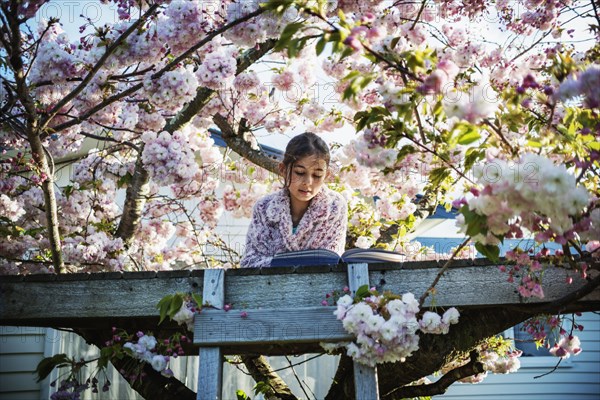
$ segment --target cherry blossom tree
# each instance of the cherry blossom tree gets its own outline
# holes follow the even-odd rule
[[[483,2],[475,0],[429,1],[219,1],[104,0],[118,10],[118,20],[102,25],[82,19],[79,38],[68,37],[58,19],[43,20],[37,16],[46,1],[1,0],[0,5],[0,39],[2,47],[0,218],[0,270],[2,274],[98,271],[157,270],[205,265],[237,264],[240,254],[213,231],[224,210],[247,218],[257,198],[278,188],[276,161],[264,155],[258,144],[259,135],[290,133],[297,125],[316,132],[343,130],[352,137],[335,151],[333,166],[339,171],[330,185],[346,197],[349,204],[348,247],[377,247],[404,252],[411,259],[470,256],[470,242],[482,255],[497,261],[503,240],[531,236],[542,248],[512,248],[503,269],[524,297],[543,297],[543,267],[557,260],[590,280],[586,287],[545,308],[491,313],[464,312],[454,332],[422,340],[428,344],[411,356],[410,366],[386,369],[380,376],[380,386],[388,399],[439,393],[454,381],[482,373],[480,341],[539,312],[558,313],[599,285],[598,277],[589,273],[600,246],[599,168],[600,15],[595,1],[541,0]],[[457,225],[469,239],[451,254],[439,255],[424,247],[410,252],[407,235],[439,205],[458,208]],[[270,380],[274,392],[284,398],[287,389],[261,358],[246,358],[245,363],[257,379]],[[330,398],[347,393],[351,364],[344,356]],[[404,386],[445,367],[448,372],[439,384]],[[147,398],[168,398],[151,383],[133,383]],[[228,149],[219,151],[208,131],[217,126]],[[73,169],[68,184],[57,184],[57,173],[68,164]],[[578,346],[566,337],[555,352],[561,357]],[[205,252],[207,244],[222,249],[222,257],[215,258]],[[88,340],[101,344],[106,340],[87,331]],[[551,241],[563,247],[553,252],[542,246]],[[82,146],[91,142],[97,147],[83,153]],[[151,365],[146,372],[162,384]],[[181,398],[192,395],[179,386]]]

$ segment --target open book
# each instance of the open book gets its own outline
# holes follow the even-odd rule
[[[334,252],[326,249],[313,249],[275,254],[271,262],[271,266],[299,266],[322,265],[335,265],[341,262],[350,263],[366,263],[389,262],[403,262],[404,256],[400,253],[378,249],[367,249],[356,248],[345,251],[341,256]]]

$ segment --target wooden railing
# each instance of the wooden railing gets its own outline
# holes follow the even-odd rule
[[[181,292],[203,293],[203,299],[215,309],[205,307],[196,319],[194,341],[200,348],[199,399],[214,399],[220,396],[221,362],[224,354],[294,354],[319,350],[319,341],[333,342],[351,339],[333,315],[333,308],[319,305],[325,294],[348,285],[352,291],[367,283],[381,291],[388,290],[399,294],[411,292],[419,296],[427,290],[439,272],[441,265],[432,261],[398,264],[364,264],[310,267],[152,272],[11,276],[0,277],[0,324],[7,325],[89,328],[135,324],[140,330],[155,327],[158,319],[157,302],[166,295]],[[423,306],[472,308],[552,302],[583,286],[587,282],[571,272],[573,284],[566,284],[567,270],[552,266],[548,267],[544,276],[545,299],[524,299],[517,293],[516,284],[507,282],[507,275],[486,260],[458,260],[445,273],[436,287],[436,294],[429,297]],[[376,370],[356,365],[355,376],[357,398],[377,398]],[[591,311],[600,309],[600,289],[596,290],[577,301]],[[232,310],[228,312],[222,310],[224,304],[231,304]]]

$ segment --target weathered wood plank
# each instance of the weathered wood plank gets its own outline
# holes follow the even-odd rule
[[[239,309],[227,312],[220,310],[203,309],[195,318],[194,343],[205,346],[232,345],[242,344],[247,345],[255,344],[290,343],[306,343],[328,341],[332,342],[352,340],[352,336],[345,331],[341,323],[333,314],[336,307],[327,307],[322,306],[310,308],[278,309],[263,309],[245,310],[247,316],[243,317]]]
[[[121,318],[158,318],[158,311],[155,306],[162,297],[177,292],[199,292],[203,286],[203,270],[193,270],[189,277],[171,278],[122,279],[121,274],[90,274],[85,281],[68,281],[56,280],[44,282],[26,279],[22,281],[0,277],[0,325],[13,325],[89,327],[91,320],[109,322]],[[558,299],[582,286],[586,281],[571,272],[574,281],[572,285],[565,284],[566,270],[550,266],[544,276],[545,299],[522,299],[516,291],[516,284],[507,282],[507,274],[499,272],[497,266],[464,266],[459,268],[450,268],[438,283],[436,296],[428,298],[428,304],[434,300],[437,306],[476,307],[548,302]],[[227,279],[225,301],[237,309],[280,308],[300,308],[317,306],[325,294],[348,284],[345,270],[336,268],[334,272],[312,273],[308,274],[286,273],[267,275],[240,275],[234,270],[225,272]],[[390,290],[396,293],[412,292],[419,297],[429,286],[440,269],[436,268],[419,268],[423,263],[404,263],[399,270],[370,270],[369,282],[379,290]],[[578,302],[589,310],[600,310],[600,288]]]
[[[354,364],[355,396],[355,400],[379,400],[379,394],[377,369],[360,364],[355,361]]]
[[[377,368],[363,365],[355,361],[353,362],[355,395],[356,400],[370,399],[379,400],[379,394]],[[353,296],[361,286],[370,284],[369,279],[369,271],[368,264],[348,264],[348,280],[350,290]]]
[[[222,386],[223,353],[221,348],[217,347],[214,348],[200,347],[199,352],[199,362],[198,381],[197,400],[221,400]],[[205,271],[204,277],[203,298],[203,302],[210,304],[215,307],[220,308],[224,307],[225,289],[224,281],[225,273],[224,269],[212,269]]]
[[[222,383],[222,372],[223,356],[221,348],[209,348],[201,347],[199,353],[199,362],[198,381],[197,400],[217,400],[221,399]]]

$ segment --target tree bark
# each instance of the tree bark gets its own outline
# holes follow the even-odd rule
[[[10,38],[10,42],[6,49],[9,56],[9,65],[13,72],[16,85],[16,95],[25,110],[25,118],[26,122],[24,134],[29,142],[31,153],[38,169],[39,176],[42,181],[41,186],[44,196],[44,204],[48,236],[54,269],[58,273],[66,272],[62,255],[56,199],[54,188],[54,171],[49,166],[49,158],[40,139],[39,126],[39,118],[35,104],[27,85],[21,49],[22,43],[22,38],[20,30],[20,21],[18,15],[19,4],[13,3],[10,7],[6,4],[2,4],[2,10],[7,20],[8,28],[5,32]]]
[[[275,174],[279,174],[278,167],[279,161],[267,157],[264,153],[259,150],[253,149],[248,142],[241,137],[235,134],[233,129],[225,117],[218,114],[213,117],[213,120],[221,131],[223,139],[230,148],[238,154],[257,165]]]
[[[242,356],[242,360],[255,382],[264,382],[270,386],[271,390],[265,394],[267,399],[296,400],[298,399],[291,391],[285,382],[281,378],[272,368],[264,356]]]

